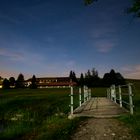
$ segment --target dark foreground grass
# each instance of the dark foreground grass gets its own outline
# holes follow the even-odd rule
[[[140,80],[129,80],[126,82],[133,83],[133,87],[131,88],[133,88],[133,92],[134,96],[133,95],[134,109],[134,115],[128,115],[122,116],[118,119],[124,122],[131,128],[132,128],[133,133],[140,139]]]
[[[70,134],[74,129],[77,125],[78,123],[81,119],[68,120],[67,117],[68,117],[68,113],[70,110],[69,106],[70,102],[70,89],[65,89],[18,89],[4,90],[0,90],[0,139],[5,140],[24,140],[22,139],[29,140],[27,139],[33,140],[31,139],[38,140],[42,140],[46,139],[50,140],[57,139],[69,139]],[[78,105],[77,100],[75,105]],[[77,89],[74,90],[77,92]]]
[[[82,118],[71,120],[67,119],[70,108],[69,106],[70,102],[70,89],[68,88],[66,89],[18,89],[4,90],[0,90],[0,139],[5,140],[46,140],[66,140],[70,139],[70,135],[78,125],[84,118]],[[119,119],[124,122],[131,127],[134,133],[138,136],[140,133],[140,81],[130,81],[128,82],[134,83],[133,90],[134,96],[134,104],[135,106],[134,111],[134,115],[121,116]],[[106,88],[92,88],[92,97],[102,97],[106,96]],[[76,100],[75,107],[78,105],[77,98],[78,100],[78,89],[75,89],[75,95]]]
[[[134,115],[126,115],[119,117],[119,120],[123,121],[123,123],[124,121],[126,125],[132,129],[134,136],[135,134],[138,138],[139,140],[140,138],[140,80],[127,80],[127,83],[131,83],[133,84],[132,89],[134,96],[133,95],[134,111]],[[93,88],[92,91],[92,96],[97,97],[105,97],[106,95],[106,88]],[[128,101],[129,100],[128,97],[123,97],[124,100],[126,101],[126,100]],[[124,91],[122,92],[127,93],[126,90],[128,89],[123,89]],[[129,107],[128,106],[124,106],[128,109],[129,111]]]
[[[38,130],[38,136],[35,138],[38,140],[69,140],[70,138],[71,133],[75,130],[79,123],[81,121],[86,118],[76,118],[72,120],[69,120],[65,117],[55,117],[57,116],[53,117],[49,119],[48,120],[43,122],[43,127],[40,127]]]

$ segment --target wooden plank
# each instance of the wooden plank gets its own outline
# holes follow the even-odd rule
[[[117,117],[123,114],[125,114],[129,112],[126,109],[122,108],[119,107],[119,105],[104,97],[100,97],[98,98],[92,98],[82,106],[82,110],[80,106],[75,112],[74,110],[74,116],[77,117],[85,116],[86,117],[95,117],[100,118]]]

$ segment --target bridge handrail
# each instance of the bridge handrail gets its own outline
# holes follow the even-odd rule
[[[91,88],[90,90],[87,86],[83,86],[83,95],[82,93],[82,87],[79,87],[79,107],[83,106],[81,105],[83,104],[89,100],[91,99]],[[74,95],[75,97],[74,92],[74,87],[72,86],[70,86],[70,96],[69,94],[70,98],[70,106],[69,104],[70,108],[70,115],[73,115],[74,111]],[[84,100],[82,103],[82,96],[83,96],[83,100]]]
[[[133,107],[134,109],[133,100],[132,85],[134,84],[130,83],[126,85],[121,85],[117,86],[113,85],[109,88],[107,90],[107,98],[108,98],[115,102],[116,104],[118,100],[121,108],[123,105],[123,103],[129,106],[131,116],[132,114],[133,116]],[[123,100],[122,98],[123,94],[125,96],[129,96],[129,102]],[[123,87],[127,87],[128,93],[123,93],[122,90]],[[117,95],[119,95],[119,98],[117,98]],[[117,90],[118,87],[118,92],[116,92]]]

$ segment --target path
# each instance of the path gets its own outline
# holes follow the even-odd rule
[[[106,118],[98,119],[100,118],[91,118],[86,121],[81,123],[79,126],[79,127],[71,138],[73,140],[139,140],[132,135],[131,130],[127,127],[121,122],[116,119]]]
[[[92,98],[92,99],[82,106],[74,111],[74,116],[78,117],[83,116],[92,117],[88,119],[80,124],[79,127],[71,138],[73,140],[139,140],[131,134],[131,130],[123,124],[123,123],[113,117],[117,117],[120,115],[128,113],[124,108],[121,108],[115,103],[106,98]]]

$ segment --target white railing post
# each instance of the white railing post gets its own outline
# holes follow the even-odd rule
[[[117,87],[119,88],[119,99],[120,107],[122,107],[122,97],[121,90],[121,86]]]
[[[86,102],[86,87],[84,85],[84,102]]]
[[[89,99],[91,99],[91,89],[89,89]]]
[[[106,91],[107,95],[107,99],[108,97],[108,88]]]
[[[114,86],[114,100],[116,104],[116,88],[114,84],[113,88]]]
[[[111,99],[111,88],[109,88],[107,89],[108,95],[108,99],[112,100]]]
[[[87,102],[89,99],[89,88],[87,86]]]
[[[79,105],[81,108],[81,95],[82,91],[80,87],[79,89]]]
[[[109,93],[109,98],[111,101],[111,88],[108,89]]]
[[[107,98],[110,99],[110,90],[111,89],[107,88]]]
[[[133,97],[131,84],[128,84],[128,88],[129,96],[129,100],[130,110],[130,114],[133,115],[133,102],[132,95]]]
[[[70,94],[71,98],[71,106],[70,104],[71,110],[71,115],[73,115],[73,87],[71,85],[70,89],[71,87],[71,96]]]
[[[89,99],[89,88],[87,86],[87,102]]]
[[[115,102],[116,104],[116,94],[115,85],[112,85],[111,88],[111,100]]]
[[[112,85],[110,88],[110,97],[111,101],[113,101],[112,90]]]

